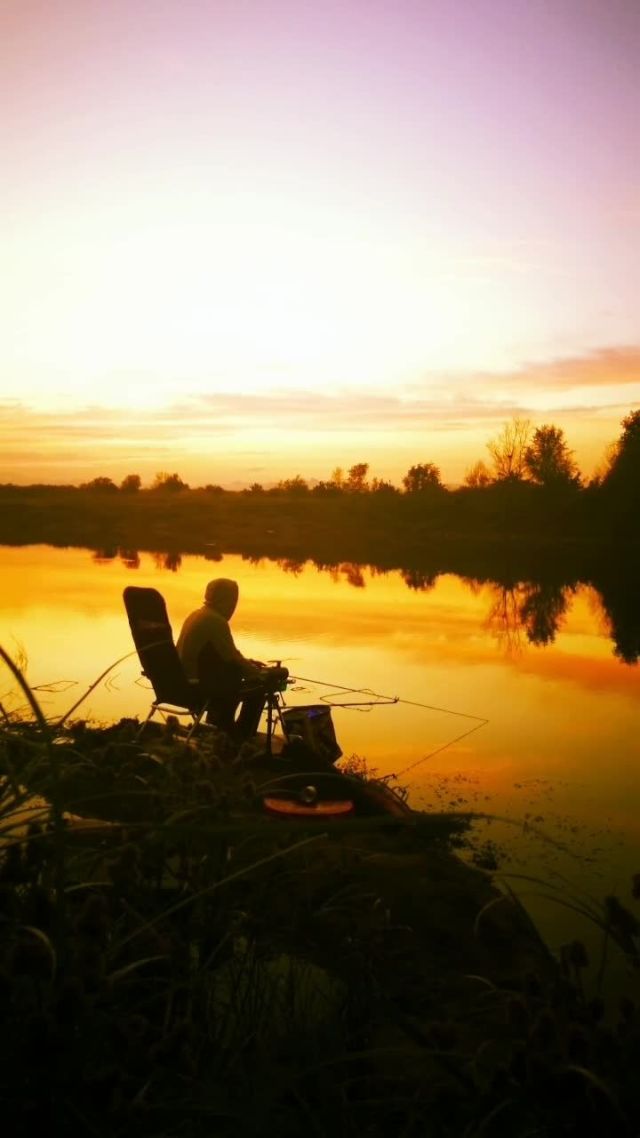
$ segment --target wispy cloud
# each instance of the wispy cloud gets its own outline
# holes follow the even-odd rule
[[[583,356],[577,356],[526,365],[510,375],[509,379],[528,387],[533,385],[552,390],[582,388],[602,388],[632,385],[640,386],[640,345],[601,348]]]
[[[456,397],[462,392],[467,392],[465,399],[487,402],[489,397],[493,400],[513,391],[556,393],[565,390],[602,389],[634,386],[640,389],[640,345],[626,345],[615,347],[606,347],[576,356],[561,356],[541,361],[525,363],[513,370],[452,372],[443,375],[429,373],[409,388],[416,394],[427,385],[439,390],[446,390],[451,398]]]

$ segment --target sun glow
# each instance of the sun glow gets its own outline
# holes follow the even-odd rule
[[[438,461],[445,429],[451,456],[460,454],[461,432],[484,440],[501,415],[605,412],[616,424],[640,391],[636,297],[640,288],[631,187],[637,184],[637,31],[635,17],[599,13],[597,43],[617,45],[594,53],[591,25],[492,0],[502,17],[488,22],[477,4],[458,14],[443,0],[409,7],[399,19],[392,5],[345,0],[324,10],[280,0],[249,4],[194,5],[50,0],[34,21],[26,2],[8,16],[3,110],[7,118],[0,302],[0,395],[32,412],[80,414],[87,406],[174,417],[178,441],[182,406],[213,395],[287,398],[298,416],[300,393],[358,397],[318,423],[314,405],[306,406],[306,442],[321,428],[325,456],[343,448],[346,423],[354,449],[342,461],[359,461],[375,430],[386,431],[387,474],[411,432],[422,431],[428,458]],[[556,363],[590,360],[602,350],[617,357],[575,392]],[[293,430],[280,401],[254,421],[242,405],[248,431]],[[73,431],[64,446],[59,432],[58,463],[76,468],[91,461]],[[21,469],[52,442],[43,431],[22,456]],[[230,455],[251,445],[237,424],[227,435]],[[389,391],[409,404],[382,413],[375,399]],[[477,453],[444,473],[454,480]],[[621,379],[615,369],[627,351],[627,372]]]
[[[466,355],[457,344],[468,280],[442,280],[442,249],[416,246],[411,253],[380,228],[379,218],[363,215],[357,230],[336,204],[311,196],[302,206],[292,199],[220,196],[194,202],[188,193],[165,201],[144,200],[137,190],[125,207],[108,204],[72,220],[53,209],[16,251],[8,273],[23,285],[6,300],[21,311],[23,333],[13,361],[24,383],[46,401],[59,400],[61,391],[85,392],[91,382],[101,382],[100,400],[110,405],[147,405],[187,390],[191,393],[221,389],[256,393],[291,387],[379,386],[417,380],[426,360],[438,367]],[[465,340],[478,346],[486,337],[486,301],[465,311]]]

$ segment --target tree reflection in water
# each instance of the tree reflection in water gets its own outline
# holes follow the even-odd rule
[[[173,572],[177,572],[182,563],[182,555],[178,552],[168,552],[164,553],[158,552],[152,552],[152,558],[157,569],[164,569]]]
[[[324,565],[314,562],[317,568],[327,572],[333,581],[337,583],[344,578],[352,587],[359,588],[366,588],[366,581],[364,575],[365,569],[370,569],[370,567],[356,563],[346,562],[335,565]]]
[[[293,575],[297,577],[301,574],[306,563],[304,560],[288,559],[279,560],[277,563],[280,568],[285,572]]]
[[[137,570],[140,566],[140,559],[138,551],[120,548],[119,553],[120,559],[126,568]]]
[[[614,643],[614,654],[625,664],[637,664],[640,660],[640,592],[637,575],[626,574],[618,574],[598,583],[597,587],[602,610],[607,623],[609,634]]]
[[[509,586],[493,584],[494,597],[486,620],[485,626],[509,654],[517,654],[523,650],[523,633],[529,643],[541,646],[553,643],[569,604],[570,597],[574,595],[577,586],[527,582]]]
[[[552,644],[568,608],[570,598],[576,593],[576,585],[564,586],[527,583],[524,587],[526,594],[522,602],[520,611],[527,638],[532,644],[541,645]]]
[[[416,591],[426,592],[433,589],[437,581],[439,574],[436,572],[431,572],[415,569],[400,570],[401,577],[409,589]]]
[[[97,563],[103,563],[112,561],[117,557],[119,552],[117,547],[103,547],[93,551],[91,559]]]
[[[363,566],[353,563],[345,563],[341,565],[341,571],[347,581],[353,588],[365,588],[365,581],[363,571]]]
[[[406,568],[349,562],[328,563],[317,559],[291,558],[281,559],[276,563],[286,573],[299,577],[307,564],[313,564],[318,571],[329,574],[334,581],[345,581],[354,588],[365,589],[368,575],[372,578],[398,571],[406,587],[415,592],[430,592],[442,573],[458,575],[475,596],[487,588],[491,590],[491,602],[484,626],[508,654],[520,654],[527,643],[543,647],[553,643],[566,615],[572,598],[579,588],[587,588],[603,624],[603,631],[613,640],[615,656],[625,664],[634,665],[640,661],[640,590],[637,585],[640,569],[634,560],[603,565],[601,561],[589,570],[569,572],[560,580],[548,580],[552,574],[547,566],[544,580],[535,580],[535,574],[524,580],[505,579],[499,567],[482,564],[482,571],[478,572],[473,554],[465,553],[464,566],[455,558],[444,567],[416,567]],[[140,566],[140,554],[136,549],[106,546],[92,551],[92,560],[98,564],[108,564],[118,557],[128,569],[137,570]],[[173,551],[151,553],[156,568],[176,573],[182,564],[182,553]],[[217,562],[224,559],[217,546],[204,551],[204,559]],[[252,553],[244,553],[242,558],[250,564],[258,565],[271,559]]]
[[[518,595],[519,586],[503,586],[495,583],[491,586],[493,597],[490,608],[484,623],[484,627],[496,640],[501,648],[509,655],[518,655],[523,651],[522,621],[520,615],[520,599]]]

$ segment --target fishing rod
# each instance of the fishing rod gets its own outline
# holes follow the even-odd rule
[[[314,679],[297,676],[295,681],[333,688],[338,691],[355,694],[361,693],[375,697],[376,702],[366,703],[361,706],[372,706],[398,703],[423,709],[440,712],[458,717],[474,720],[475,725],[411,763],[396,773],[391,777],[397,778],[418,766],[432,757],[477,731],[489,722],[488,718],[461,712],[450,709],[395,697],[377,694],[368,689],[355,689]],[[343,704],[337,703],[336,707],[358,706],[358,704]]]
[[[386,704],[401,704],[444,713],[459,717],[476,720],[481,724],[487,723],[489,719],[468,713],[464,713],[450,709],[424,703],[404,699],[398,696],[390,696],[377,693],[365,688],[357,689],[306,677],[296,676],[295,681],[333,688],[337,691],[341,691],[352,694],[360,693],[374,697],[375,701],[382,701]],[[359,702],[352,704],[337,704],[338,707],[355,706],[368,706],[369,704]],[[375,706],[373,699],[370,705]]]

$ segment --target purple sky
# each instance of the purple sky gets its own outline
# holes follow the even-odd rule
[[[125,467],[153,469],[162,456],[160,424],[168,413],[176,424],[170,458],[204,480],[234,480],[252,455],[277,477],[297,466],[318,477],[340,455],[344,464],[374,456],[381,473],[397,475],[406,460],[437,459],[451,480],[481,453],[487,430],[513,412],[561,423],[585,460],[593,462],[640,394],[638,299],[640,295],[640,4],[633,0],[373,0],[314,3],[266,0],[6,0],[0,10],[0,99],[4,165],[0,234],[4,251],[0,315],[0,430],[5,456],[0,477],[28,480],[47,421],[67,444],[45,445],[41,472],[120,472]],[[204,470],[206,447],[192,434],[193,406],[219,435],[233,395],[245,396],[211,478]],[[127,448],[121,444],[123,419],[143,409],[147,434]],[[92,435],[96,405],[108,407],[112,436]],[[21,465],[11,426],[17,414],[26,436]],[[312,393],[334,402],[318,423]],[[345,436],[343,415],[353,403],[362,409]],[[400,401],[398,414],[378,415],[385,397]]]

